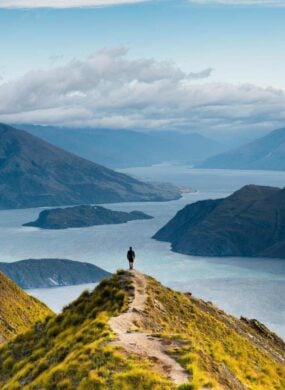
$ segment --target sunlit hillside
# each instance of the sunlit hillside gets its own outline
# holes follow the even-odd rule
[[[27,294],[1,272],[0,273],[0,343],[10,339],[14,336],[29,329],[31,325],[38,321],[43,320],[47,315],[51,315],[52,311],[45,305],[41,302]]]
[[[3,345],[0,350],[0,388],[5,389],[55,389],[117,389],[139,389],[143,390],[178,389],[283,389],[285,376],[284,365],[285,354],[283,341],[256,321],[240,320],[226,314],[210,303],[206,303],[188,294],[179,293],[163,286],[156,280],[136,272],[130,273],[121,271],[110,279],[105,280],[91,293],[85,292],[59,315],[50,317],[26,333],[17,337],[14,341]]]

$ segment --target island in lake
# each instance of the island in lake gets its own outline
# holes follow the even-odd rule
[[[29,259],[10,263],[0,263],[0,271],[22,288],[25,289],[44,288],[95,283],[100,282],[103,278],[110,277],[112,274],[92,264],[84,262],[61,259]]]
[[[225,199],[205,200],[188,205],[176,214],[177,215],[153,236],[157,240],[170,242],[174,251],[185,254],[199,256],[224,256],[285,258],[285,189],[252,185],[247,185]]]
[[[144,213],[139,211],[125,212],[111,210],[101,206],[80,205],[74,207],[50,209],[42,211],[39,215],[38,220],[24,224],[23,226],[38,227],[44,229],[60,229],[75,228],[88,227],[97,225],[116,224],[120,224],[135,220],[141,220],[152,219],[153,217]]]

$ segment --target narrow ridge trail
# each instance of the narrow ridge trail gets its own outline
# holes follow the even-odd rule
[[[160,339],[149,334],[136,331],[138,329],[136,323],[141,317],[147,297],[146,289],[147,283],[145,276],[137,271],[131,271],[133,285],[134,287],[134,298],[130,304],[128,311],[116,317],[112,317],[109,322],[111,328],[118,338],[111,344],[119,346],[129,353],[138,355],[149,358],[153,363],[155,368],[170,379],[174,384],[179,385],[188,382],[188,377],[185,371],[172,357],[168,355],[165,347]]]

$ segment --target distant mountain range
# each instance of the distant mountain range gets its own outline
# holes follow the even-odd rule
[[[197,167],[205,168],[224,169],[235,169],[258,170],[278,170],[282,171],[285,170],[285,127],[274,131],[267,135],[254,141],[240,147],[207,159],[200,164],[197,164]]]
[[[197,133],[183,133],[167,131],[143,132],[125,130],[119,129],[115,130],[109,129],[73,128],[60,127],[26,125],[16,125],[21,128],[55,145],[89,160],[113,168],[122,168],[138,166],[147,166],[167,162],[172,162],[194,164],[200,162],[209,157],[229,149],[229,148],[209,138],[203,136]]]
[[[51,209],[42,211],[36,221],[25,223],[23,226],[39,227],[45,229],[64,229],[71,228],[88,227],[97,225],[116,224],[120,224],[135,220],[151,219],[154,218],[140,211],[124,212],[111,210],[104,207],[98,206],[81,205],[72,207]]]
[[[12,338],[17,335],[26,331],[36,322],[42,320],[47,316],[52,314],[52,311],[45,305],[36,299],[27,294],[0,271],[0,344]],[[2,361],[0,365],[2,367]]]
[[[100,282],[104,277],[109,277],[112,275],[104,270],[90,263],[61,259],[30,259],[9,263],[0,263],[0,271],[24,289],[45,288],[62,286],[75,285]]]
[[[180,197],[180,192],[175,186],[163,186],[141,182],[135,179],[84,159],[58,148],[24,131],[13,128],[0,123],[0,209],[19,208],[81,204],[135,201],[163,201],[176,199]]]
[[[177,213],[177,215],[159,231],[153,237],[158,240],[170,242],[173,250],[185,254],[201,256],[237,256],[256,257],[285,258],[285,189],[250,185],[244,187],[227,198],[223,199],[200,201],[189,205]]]

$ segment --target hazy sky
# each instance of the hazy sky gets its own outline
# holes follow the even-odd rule
[[[237,0],[157,1],[108,0],[0,0],[0,120],[10,122],[27,122],[139,128],[176,128],[186,130],[251,131],[277,128],[285,124],[285,0]]]

